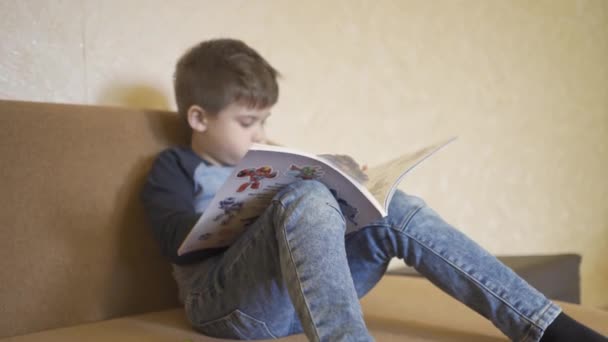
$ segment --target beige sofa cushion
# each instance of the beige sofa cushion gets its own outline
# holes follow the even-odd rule
[[[425,279],[396,276],[385,276],[377,286],[363,299],[362,304],[368,326],[377,341],[465,341],[469,342],[484,341],[508,341],[505,337],[484,318],[442,292]],[[175,309],[94,323],[1,340],[5,342],[26,342],[41,341],[50,342],[77,341],[100,342],[104,341],[124,342],[147,341],[151,342],[226,341],[202,336],[191,329],[186,320],[183,310]],[[572,304],[560,303],[569,314],[608,335],[608,312],[585,308]],[[302,334],[282,339],[286,341],[307,341]]]
[[[108,341],[117,342],[208,342],[237,341],[209,337],[198,334],[187,326],[182,310],[175,309],[166,311],[109,320],[101,322],[60,329],[2,340],[4,342],[58,342],[73,341],[104,342]],[[430,327],[420,323],[405,322],[400,326],[394,321],[385,321],[372,317],[367,323],[375,339],[379,341],[463,341],[471,342],[480,341],[508,341],[504,338],[487,336],[481,334],[457,332]],[[280,341],[299,342],[307,341],[306,337],[301,334],[280,339]]]
[[[177,294],[168,263],[162,260],[147,228],[138,197],[139,189],[155,155],[168,145],[184,141],[186,136],[174,113],[103,107],[0,101],[0,261],[0,337],[151,311],[177,307]]]
[[[453,341],[457,340],[468,341],[506,341],[497,330],[479,316],[465,309],[464,326],[456,327],[440,326],[446,322],[435,323],[427,317],[429,309],[448,311],[452,308],[458,309],[461,304],[439,293],[439,297],[433,295],[437,290],[428,281],[414,278],[387,276],[365,299],[363,304],[367,323],[374,337],[379,341]],[[177,309],[111,320],[12,338],[5,342],[31,342],[35,341],[56,342],[85,340],[89,342],[100,342],[104,341],[123,342],[148,341],[148,342],[225,341],[200,335],[190,328],[182,310]],[[390,302],[404,308],[396,315],[386,318],[387,312],[382,312],[382,307]],[[306,341],[305,335],[298,335],[280,339],[287,341]],[[416,307],[420,298],[431,298],[418,313]],[[398,292],[394,291],[394,286],[399,288]],[[455,320],[461,323],[463,317]],[[386,292],[390,288],[395,292]],[[443,303],[444,299],[448,299],[448,303]],[[412,306],[407,304],[412,299]],[[456,310],[459,314],[462,310]]]

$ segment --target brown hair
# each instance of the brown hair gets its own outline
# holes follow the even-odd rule
[[[193,105],[198,105],[210,114],[215,115],[232,103],[238,103],[245,106],[255,108],[265,108],[275,104],[278,99],[279,90],[277,82],[278,72],[261,56],[253,49],[240,40],[230,39],[215,39],[204,41],[189,49],[177,62],[174,78],[174,89],[179,114],[185,119],[188,109]]]

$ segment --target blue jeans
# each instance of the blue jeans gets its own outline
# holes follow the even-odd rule
[[[270,339],[304,332],[310,341],[373,341],[366,327],[358,299],[367,293],[382,277],[392,257],[401,258],[444,291],[487,318],[508,337],[516,341],[538,341],[546,328],[562,310],[474,242],[445,222],[419,198],[397,192],[390,205],[387,217],[345,236],[345,220],[335,199],[324,185],[315,181],[300,181],[289,186],[278,193],[262,216],[224,253],[199,264],[185,299],[186,314],[194,328],[208,336],[238,339]]]

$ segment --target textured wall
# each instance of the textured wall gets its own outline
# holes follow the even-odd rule
[[[511,254],[576,252],[583,254],[583,304],[608,308],[608,183],[605,178],[608,159],[608,1],[487,1],[483,0],[457,1],[388,1],[321,0],[301,1],[167,1],[11,0],[0,2],[0,98],[161,108],[174,108],[170,78],[175,60],[191,44],[210,37],[227,36],[243,38],[268,58],[284,74],[281,99],[268,126],[270,136],[284,144],[315,152],[344,152],[372,165],[446,136],[458,135],[460,140],[407,177],[402,189],[423,197],[447,219],[494,253]]]

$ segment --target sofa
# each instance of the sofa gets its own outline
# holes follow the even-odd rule
[[[149,110],[12,101],[0,101],[0,270],[0,341],[22,342],[37,341],[217,341],[201,335],[190,327],[177,299],[177,290],[171,276],[170,269],[148,231],[138,196],[145,176],[156,154],[168,145],[184,143],[185,133],[174,113]],[[483,318],[441,292],[423,278],[388,274],[362,301],[365,317],[371,331],[378,341],[406,340],[415,341],[506,341],[499,331]],[[560,303],[569,314],[608,335],[608,312],[569,303]],[[305,341],[304,335],[285,337],[284,341]]]
[[[570,303],[580,304],[580,265],[583,258],[577,254],[554,254],[552,255],[498,255],[497,259],[512,269],[512,270],[546,296],[552,299]],[[402,266],[389,269],[386,274],[392,275],[415,276],[422,276],[414,268]]]

